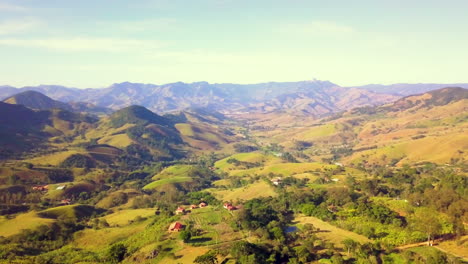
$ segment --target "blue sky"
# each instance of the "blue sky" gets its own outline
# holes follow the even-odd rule
[[[159,84],[179,81],[190,82],[197,81],[246,83],[273,81],[294,81],[315,79],[328,80],[344,86],[359,85],[371,83],[430,82],[445,83],[468,82],[466,64],[468,60],[468,1],[458,0],[437,1],[329,0],[250,1],[236,0],[85,0],[0,0],[0,84],[19,86],[45,84],[58,84],[83,88],[108,86],[113,83],[127,81]]]

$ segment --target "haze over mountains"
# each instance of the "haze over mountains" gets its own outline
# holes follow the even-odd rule
[[[287,82],[274,82],[255,84],[212,84],[205,82],[186,83],[180,82],[160,85],[135,83],[126,82],[114,84],[106,88],[98,89],[80,89],[54,85],[43,85],[31,87],[16,88],[9,86],[0,86],[0,98],[4,99],[15,94],[30,90],[42,93],[58,101],[71,103],[72,105],[61,107],[67,109],[80,109],[85,112],[109,112],[107,108],[117,110],[130,105],[142,105],[155,112],[162,113],[181,110],[194,107],[206,107],[221,112],[244,111],[255,111],[260,112],[283,111],[307,114],[317,116],[367,105],[379,105],[392,102],[403,96],[420,93],[449,86],[468,87],[468,84],[405,84],[383,85],[370,85],[349,88],[340,86],[328,81],[311,80],[313,81]],[[100,109],[89,109],[97,106]]]

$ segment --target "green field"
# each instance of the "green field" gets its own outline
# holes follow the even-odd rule
[[[49,224],[56,222],[52,219],[50,219],[39,217],[36,212],[32,211],[27,213],[20,214],[12,219],[7,219],[4,217],[0,217],[0,236],[4,236],[6,237],[20,233],[23,229],[34,229],[40,225]]]
[[[73,243],[72,243],[74,247],[96,251],[101,250],[106,248],[113,243],[124,240],[132,235],[144,230],[148,223],[146,222],[141,222],[121,227],[114,227],[101,229],[97,230],[93,229],[87,229],[80,231],[75,234],[75,239]]]
[[[166,168],[159,173],[153,176],[152,179],[154,180],[158,180],[170,178],[175,177],[183,177],[187,176],[190,171],[194,167],[191,165],[174,165]]]
[[[353,232],[342,229],[338,227],[334,226],[315,217],[299,216],[294,219],[295,223],[300,226],[306,224],[312,224],[316,228],[320,228],[319,232],[316,233],[318,237],[327,241],[334,243],[336,246],[341,247],[343,246],[342,241],[346,239],[352,239],[360,243],[369,242],[370,240],[364,236],[357,234]]]
[[[246,201],[255,198],[262,197],[277,196],[277,194],[272,186],[264,181],[261,181],[254,183],[247,186],[233,189],[223,190],[214,190],[210,191],[220,200],[225,201],[233,201],[242,200]]]
[[[193,179],[189,176],[191,170],[195,168],[191,165],[181,165],[177,165],[169,166],[159,173],[153,176],[152,179],[155,180],[142,188],[146,190],[153,189],[160,186],[168,184],[177,183],[188,182]]]
[[[183,177],[176,177],[165,179],[155,181],[143,187],[145,190],[153,189],[160,186],[175,183],[179,183],[192,181],[192,178],[190,177],[185,177],[181,176]]]
[[[133,220],[139,216],[143,218],[144,218],[155,215],[155,209],[128,209],[124,210],[120,210],[114,213],[102,217],[102,219],[104,219],[112,226],[123,226],[129,224],[129,222]]]

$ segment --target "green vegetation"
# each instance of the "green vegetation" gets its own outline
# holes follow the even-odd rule
[[[234,120],[205,109],[160,116],[140,106],[128,107],[98,121],[62,110],[34,111],[20,106],[0,105],[0,109],[25,118],[24,123],[0,115],[0,150],[3,154],[0,166],[0,263],[270,263],[458,263],[467,257],[468,187],[466,159],[466,100],[439,92],[409,98],[381,107],[367,107],[345,112],[328,119],[315,120],[278,113],[263,117],[248,113]],[[277,120],[288,120],[288,124],[276,124]],[[466,97],[457,90],[456,95]]]

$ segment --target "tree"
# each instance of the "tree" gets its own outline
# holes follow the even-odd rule
[[[300,246],[296,248],[295,247],[297,258],[300,262],[305,263],[311,260],[313,256],[309,250],[304,246]]]
[[[331,259],[330,259],[333,264],[343,264],[344,262],[344,260],[342,256],[338,254],[336,254],[332,256]]]
[[[343,244],[348,253],[348,256],[351,253],[355,254],[354,253],[357,248],[359,244],[359,243],[355,241],[352,239],[349,238],[342,241]]]
[[[195,258],[194,263],[201,264],[216,264],[218,263],[216,255],[217,255],[215,251],[214,251],[211,250],[206,253],[202,255]]]
[[[442,226],[439,220],[436,215],[432,210],[425,208],[421,208],[421,209],[417,211],[414,215],[413,220],[413,225],[414,229],[415,229],[422,232],[426,234],[428,239],[428,245],[430,244],[430,240],[436,235],[437,235],[441,232],[442,228]]]
[[[189,240],[190,242],[191,236],[192,236],[190,231],[188,230],[185,230],[181,231],[179,236],[186,244]]]
[[[107,255],[110,262],[113,263],[117,263],[121,262],[124,258],[127,252],[127,248],[122,244],[114,244],[109,248],[108,253]]]

